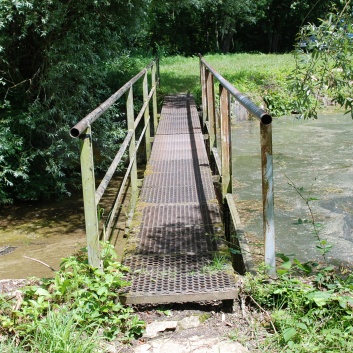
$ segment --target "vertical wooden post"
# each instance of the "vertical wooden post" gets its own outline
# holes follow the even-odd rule
[[[81,148],[80,155],[81,169],[83,192],[85,223],[87,240],[88,260],[89,264],[93,267],[101,269],[99,242],[98,217],[97,212],[97,206],[95,202],[95,181],[93,157],[92,136],[91,128],[89,125],[81,137]]]
[[[157,62],[155,62],[155,63],[152,67],[152,87],[156,88],[155,89],[152,97],[153,113],[153,128],[154,136],[156,135],[158,124],[157,105],[157,95],[156,76],[156,68]]]
[[[130,142],[129,151],[129,155],[130,161],[134,159],[133,165],[132,165],[130,177],[131,183],[131,192],[130,205],[130,209],[132,212],[135,208],[137,200],[138,187],[137,168],[137,163],[135,155],[136,153],[136,137],[134,132]],[[133,91],[133,87],[131,87],[128,92],[126,107],[127,109],[127,120],[128,130],[134,130],[134,119],[135,121],[134,112]]]
[[[205,123],[207,119],[207,91],[205,73],[206,71],[205,66],[202,62],[202,60],[200,57],[200,76],[201,80],[202,100],[202,106],[203,110],[202,119],[202,127],[201,125],[202,131],[204,131],[205,125]]]
[[[214,146],[216,137],[215,124],[215,106],[214,83],[214,79],[213,75],[210,71],[206,69],[206,73],[205,77],[206,79],[207,93],[207,114],[209,126],[209,136],[210,152]]]
[[[151,151],[151,144],[150,121],[149,104],[148,104],[145,110],[144,115],[144,121],[145,127],[147,124],[147,126],[145,134],[146,157],[146,161],[148,161],[150,157]],[[148,72],[146,72],[144,76],[143,83],[143,98],[145,104],[148,100]]]
[[[223,200],[227,193],[232,193],[232,156],[231,133],[230,108],[230,104],[229,93],[226,88],[220,85],[220,101],[221,135],[221,151],[222,173],[222,194]]]
[[[260,123],[261,147],[262,175],[263,210],[263,228],[265,248],[265,264],[269,266],[268,273],[271,275],[276,275],[275,242],[274,213],[274,202],[273,179],[273,166],[272,143],[272,125]]]

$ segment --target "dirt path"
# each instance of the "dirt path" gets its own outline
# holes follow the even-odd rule
[[[259,322],[267,324],[263,315],[250,311],[243,301],[237,299],[234,303],[233,311],[229,313],[222,311],[222,302],[217,301],[200,303],[177,304],[161,306],[147,306],[135,308],[139,317],[147,323],[147,329],[145,335],[133,341],[131,345],[122,345],[117,343],[110,346],[110,352],[133,353],[213,353],[233,353],[260,352],[259,346],[269,335],[264,327]]]

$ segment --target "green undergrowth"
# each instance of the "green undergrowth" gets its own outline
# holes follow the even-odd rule
[[[279,116],[292,113],[293,104],[288,87],[287,77],[290,75],[295,66],[293,54],[253,54],[241,53],[224,55],[220,54],[207,55],[203,58],[216,70],[239,90],[250,97],[256,104],[264,106],[270,111],[273,116]],[[181,92],[189,92],[193,94],[196,100],[197,104],[201,105],[201,93],[199,75],[199,57],[193,57],[187,58],[179,56],[167,57],[161,59],[161,94],[173,94]]]
[[[85,352],[98,352],[99,342],[103,340],[115,340],[128,341],[141,333],[145,325],[134,313],[132,309],[121,304],[118,299],[118,290],[129,284],[123,279],[129,269],[115,261],[116,255],[112,245],[104,244],[102,252],[103,266],[103,272],[88,266],[87,252],[81,252],[77,255],[62,260],[61,268],[52,279],[42,279],[39,285],[27,286],[11,297],[0,296],[0,338],[7,338],[0,341],[1,352],[20,352],[24,351],[35,352],[68,352],[72,353]]]
[[[324,352],[328,353],[353,352],[353,275],[346,269],[314,263],[307,263],[303,264],[280,253],[282,263],[278,270],[278,277],[274,279],[269,277],[263,269],[256,276],[247,275],[242,294],[253,308],[264,316],[263,324],[269,332],[268,336],[262,340],[258,340],[258,349],[267,352],[302,353]]]

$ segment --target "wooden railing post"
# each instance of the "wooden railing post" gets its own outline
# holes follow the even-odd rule
[[[266,125],[260,122],[261,148],[262,176],[263,209],[263,230],[265,246],[265,264],[269,266],[268,273],[272,275],[276,275],[275,241],[274,214],[274,202],[273,179],[273,165],[272,142],[272,125],[268,124]]]
[[[203,110],[202,119],[202,125],[201,127],[203,131],[205,127],[205,123],[207,119],[207,90],[205,74],[206,72],[205,66],[203,64],[201,58],[200,59],[200,74],[201,80],[202,100],[202,106]]]
[[[152,97],[153,113],[153,128],[154,136],[156,135],[158,124],[157,105],[157,96],[156,77],[156,70],[157,60],[154,65],[152,67],[152,88],[154,88],[154,92]]]
[[[215,105],[214,84],[214,77],[212,73],[208,70],[206,68],[206,72],[205,79],[206,77],[207,97],[207,115],[209,127],[209,136],[210,152],[214,146],[216,137],[215,124]]]
[[[221,166],[222,174],[221,172],[222,182],[222,197],[224,201],[224,199],[228,193],[232,193],[232,156],[231,133],[230,108],[229,92],[220,84],[220,101],[221,135]]]
[[[80,153],[81,171],[83,191],[83,195],[85,218],[85,223],[87,239],[88,261],[91,266],[97,268],[101,269],[99,242],[98,217],[97,212],[97,206],[95,200],[95,181],[93,157],[92,134],[90,125],[81,136],[81,148]]]
[[[150,157],[151,151],[151,141],[150,124],[149,120],[150,118],[149,107],[149,103],[146,107],[144,114],[144,123],[147,128],[145,134],[146,157],[146,161],[148,161]],[[146,72],[144,76],[143,83],[143,97],[144,103],[148,102],[148,72]]]
[[[138,187],[137,168],[137,163],[135,155],[136,153],[136,136],[134,126],[134,119],[135,121],[134,113],[133,90],[132,85],[128,92],[126,107],[127,111],[127,120],[128,130],[133,130],[134,132],[130,142],[129,151],[129,157],[130,161],[134,159],[133,165],[132,165],[130,177],[131,185],[130,209],[132,212],[135,208],[137,200]]]

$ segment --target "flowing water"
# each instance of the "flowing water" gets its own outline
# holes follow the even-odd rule
[[[328,256],[338,262],[352,263],[353,195],[353,122],[349,116],[337,115],[324,115],[313,121],[299,121],[291,117],[275,119],[273,123],[273,133],[276,243],[278,252],[293,254],[301,260],[318,259],[317,242],[310,223],[304,223],[311,220],[308,208],[297,192],[288,183],[290,179],[298,189],[303,188],[303,195],[319,198],[311,203],[316,222],[320,222],[322,226],[319,236],[334,245]],[[1,209],[0,228],[0,279],[33,276],[45,277],[53,275],[51,270],[42,264],[24,257],[26,256],[43,262],[58,269],[61,258],[70,255],[86,244],[82,201],[80,191],[75,197],[57,202],[46,203],[30,202]],[[233,129],[234,183],[238,209],[247,234],[251,242],[260,252],[263,248],[262,231],[262,217],[259,125],[257,121],[243,121],[234,123]],[[113,242],[122,250],[121,238],[116,238]],[[124,234],[123,223],[119,231]]]
[[[318,236],[334,246],[327,256],[331,260],[341,263],[353,263],[353,237],[353,121],[350,116],[339,114],[320,115],[318,120],[303,121],[290,117],[274,119],[273,124],[274,184],[275,192],[275,226],[277,251],[287,254],[292,254],[302,261],[320,259],[320,253],[316,247],[318,243],[311,222],[312,218],[309,209],[299,194],[291,184],[295,186],[305,198],[311,197],[319,199],[310,202],[315,221],[321,224]],[[261,187],[260,148],[259,121],[240,121],[233,124],[233,165],[234,187],[240,215],[246,232],[252,243],[257,243],[262,250],[262,218]]]
[[[23,278],[35,276],[40,278],[53,276],[53,271],[46,265],[59,270],[61,259],[73,255],[80,249],[86,246],[86,242],[82,191],[75,191],[71,197],[67,197],[59,201],[34,202],[26,202],[4,207],[0,210],[0,280],[5,279]],[[114,244],[120,256],[124,246],[125,220],[128,209],[128,197],[126,197],[123,204],[114,234],[110,240]],[[101,201],[101,206],[106,210],[102,218],[103,222],[115,197],[117,187],[123,178],[119,177],[113,181]]]

